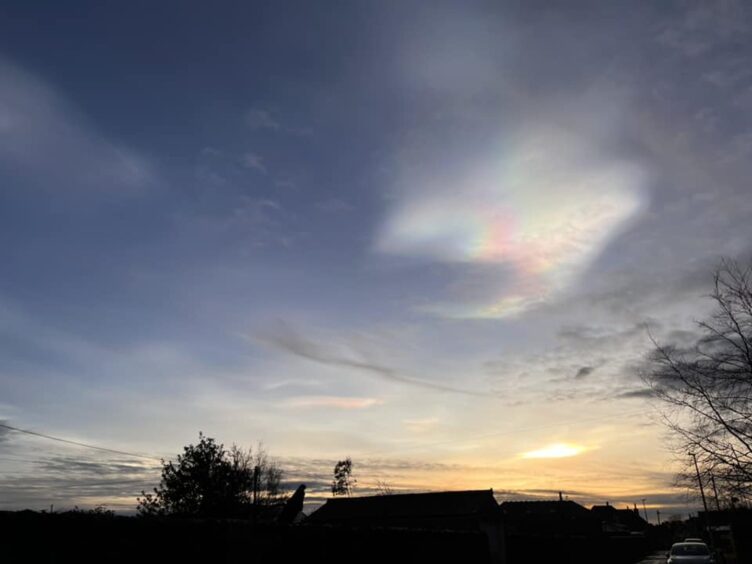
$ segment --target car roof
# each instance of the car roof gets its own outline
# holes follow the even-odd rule
[[[698,545],[707,546],[705,542],[699,541],[683,541],[685,542],[680,542],[672,544],[672,548],[676,546],[694,545]]]

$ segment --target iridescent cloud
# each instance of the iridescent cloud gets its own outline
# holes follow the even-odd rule
[[[347,410],[362,409],[372,407],[377,405],[384,404],[382,400],[376,398],[358,397],[322,396],[306,396],[288,399],[286,406],[298,408],[330,408]]]
[[[527,459],[556,458],[563,458],[572,457],[582,453],[587,449],[583,446],[567,443],[555,443],[539,449],[523,453],[520,457]]]
[[[464,317],[499,317],[520,311],[567,287],[643,206],[645,174],[636,164],[600,153],[595,145],[575,133],[553,128],[537,128],[518,135],[507,136],[497,149],[481,158],[428,174],[410,174],[401,180],[404,195],[398,199],[379,232],[375,249],[384,253],[450,263],[469,263],[492,266],[504,265],[512,271],[512,280],[499,287],[495,296],[478,296],[478,303],[440,304],[434,308],[440,314]]]

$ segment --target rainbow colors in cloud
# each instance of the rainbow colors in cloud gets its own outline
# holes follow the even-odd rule
[[[526,452],[521,455],[522,458],[529,459],[567,458],[579,455],[587,449],[583,446],[567,443],[553,443],[542,448]]]
[[[503,266],[513,274],[491,296],[463,297],[460,303],[441,303],[432,308],[439,314],[464,317],[498,317],[517,313],[567,287],[593,261],[608,242],[634,218],[643,205],[645,174],[635,164],[601,155],[574,134],[550,129],[540,129],[514,139],[494,154],[431,173],[408,174],[401,182],[404,194],[391,211],[378,236],[376,249],[384,253],[449,263]]]

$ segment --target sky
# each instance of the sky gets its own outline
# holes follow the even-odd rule
[[[306,482],[311,501],[325,499],[335,461],[351,456],[360,494],[369,494],[381,480],[397,491],[493,488],[499,499],[554,499],[559,492],[582,503],[642,504],[665,515],[696,510],[698,503],[672,484],[680,462],[669,452],[659,410],[639,378],[652,341],[689,343],[706,311],[713,268],[723,256],[746,261],[752,254],[752,160],[752,15],[743,2],[405,2],[4,2],[0,8],[0,423],[122,452],[97,451],[0,427],[0,509],[105,506],[133,512],[136,494],[157,484],[160,458],[171,458],[202,432],[226,444],[263,445],[285,470],[289,485]]]

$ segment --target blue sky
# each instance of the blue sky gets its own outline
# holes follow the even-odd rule
[[[736,2],[645,5],[448,2],[46,3],[7,2],[0,11],[0,416],[7,424],[119,449],[169,457],[202,431],[227,443],[263,443],[289,467],[289,477],[325,485],[333,460],[352,455],[365,492],[379,478],[408,490],[489,486],[521,497],[565,489],[582,502],[652,498],[656,506],[686,508],[682,492],[671,488],[674,467],[654,407],[642,392],[638,369],[650,344],[645,327],[664,340],[689,339],[719,257],[748,258],[750,251],[749,195],[752,92],[749,9]],[[0,490],[9,507],[106,503],[126,510],[155,470],[8,432],[0,437]],[[559,451],[575,455],[557,458],[524,455]],[[89,455],[91,466],[72,465]]]

